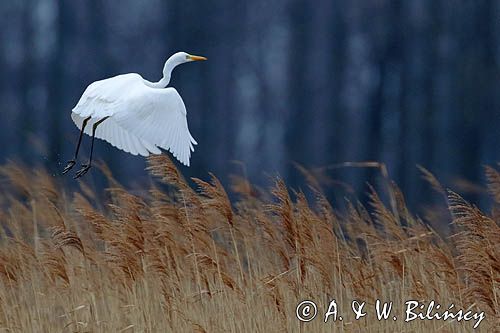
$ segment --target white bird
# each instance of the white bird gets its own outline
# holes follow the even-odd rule
[[[184,165],[189,166],[190,155],[197,143],[189,131],[186,116],[186,110],[183,100],[174,87],[167,87],[170,80],[172,70],[178,65],[193,61],[206,60],[206,57],[190,55],[184,52],[176,52],[165,63],[161,80],[157,82],[151,82],[134,73],[125,74],[94,82],[87,87],[77,104],[72,110],[71,117],[77,127],[81,130],[76,149],[74,159],[70,160],[62,173],[67,173],[76,163],[83,133],[92,136],[92,141],[89,160],[88,164],[83,164],[81,169],[77,172],[75,178],[83,176],[91,167],[93,148],[95,138],[103,139],[116,147],[134,155],[148,156],[150,154],[161,154],[160,148],[168,150]]]

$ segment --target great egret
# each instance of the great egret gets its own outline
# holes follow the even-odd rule
[[[188,62],[206,60],[206,57],[190,55],[184,52],[176,52],[165,63],[161,80],[157,82],[151,82],[142,78],[139,74],[133,73],[125,74],[94,82],[88,86],[77,104],[72,110],[71,117],[77,127],[81,130],[76,149],[74,159],[70,160],[62,173],[66,173],[75,165],[82,139],[84,133],[91,136],[92,140],[88,164],[83,164],[81,169],[76,173],[75,178],[83,176],[91,167],[94,142],[95,137],[102,139],[116,147],[134,155],[148,156],[150,154],[161,154],[160,148],[168,150],[184,165],[189,166],[190,155],[197,143],[189,131],[186,116],[186,109],[180,94],[172,87],[166,87],[170,80],[172,70],[178,65]]]

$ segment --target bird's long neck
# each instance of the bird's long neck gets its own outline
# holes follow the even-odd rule
[[[147,85],[154,88],[165,88],[168,84],[170,82],[171,74],[173,70],[176,66],[180,64],[181,63],[174,58],[175,57],[170,57],[166,62],[163,69],[163,77],[157,82],[147,82]]]
[[[167,86],[170,80],[170,76],[166,77],[164,76],[157,82],[152,82],[145,80],[146,85],[153,88],[160,88],[158,89],[164,88]]]

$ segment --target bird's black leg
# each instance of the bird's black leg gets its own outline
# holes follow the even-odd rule
[[[88,122],[91,118],[92,117],[88,117],[83,120],[82,126],[79,137],[75,153],[74,158],[68,162],[62,173],[62,174],[66,174],[69,170],[73,169],[72,168],[76,163],[77,158],[82,139],[84,132],[84,130]]]
[[[81,177],[86,174],[91,167],[93,153],[93,149],[95,137],[95,133],[98,126],[105,120],[110,117],[105,117],[98,121],[93,125],[92,132],[92,137],[90,155],[88,164],[83,164],[81,169],[77,172],[74,178],[76,179]]]

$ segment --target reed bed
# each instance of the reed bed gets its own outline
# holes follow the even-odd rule
[[[69,194],[56,178],[41,170],[32,170],[15,163],[5,164],[0,170],[0,332],[468,332],[473,331],[473,321],[441,320],[403,320],[405,300],[434,301],[445,306],[452,303],[458,308],[484,312],[485,318],[475,331],[494,332],[500,324],[500,173],[489,166],[485,171],[492,200],[492,212],[484,213],[456,193],[444,188],[430,172],[421,168],[430,188],[443,196],[443,206],[429,211],[429,216],[445,216],[450,222],[451,235],[442,235],[409,211],[397,186],[388,180],[385,195],[371,188],[367,206],[355,200],[347,201],[345,209],[335,209],[322,192],[315,176],[308,174],[311,195],[289,189],[278,177],[269,191],[253,187],[246,179],[234,177],[229,195],[214,174],[206,180],[194,179],[195,188],[191,187],[168,157],[161,155],[148,158],[148,171],[156,181],[141,195],[134,194],[115,181],[109,171],[102,167],[110,185],[104,195],[96,194],[83,180],[78,191]],[[296,316],[296,307],[302,300],[315,300],[319,316],[310,322],[300,322]],[[392,301],[398,320],[377,320],[373,309],[377,299]],[[344,319],[323,321],[329,302],[334,298]],[[350,306],[353,299],[366,302],[366,316],[356,321]]]

